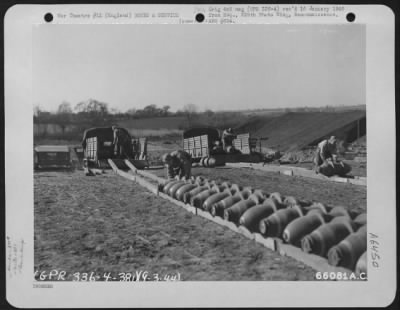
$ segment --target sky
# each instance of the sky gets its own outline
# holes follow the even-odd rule
[[[356,24],[336,25],[123,25],[66,25],[42,24],[33,27],[33,105],[38,105],[42,110],[55,111],[62,101],[70,102],[73,107],[78,103],[92,98],[101,101],[122,112],[132,108],[139,109],[151,104],[159,106],[170,105],[172,112],[181,109],[186,104],[194,104],[201,110],[238,110],[272,108],[312,107],[365,104],[365,64],[365,26]]]

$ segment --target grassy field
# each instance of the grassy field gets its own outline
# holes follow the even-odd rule
[[[129,133],[134,137],[149,137],[154,138],[152,137],[159,138],[165,138],[178,136],[182,136],[182,130],[176,129],[144,129],[128,128]]]
[[[264,142],[264,146],[282,151],[295,150],[303,147],[314,141],[332,133],[338,131],[340,138],[340,129],[350,124],[360,118],[365,117],[365,111],[351,111],[347,112],[335,112],[337,113],[317,112],[287,113],[276,117],[268,116],[258,116],[254,117],[244,124],[237,128],[237,132],[250,132],[253,137],[262,138],[269,138]]]
[[[174,117],[157,117],[137,119],[125,120],[118,121],[118,125],[122,127],[129,129],[127,130],[133,129],[137,129],[156,130],[160,129],[169,130],[177,130],[188,125],[187,122],[187,118],[183,116],[176,116]]]
[[[34,268],[38,273],[56,270],[65,272],[65,280],[84,280],[84,274],[98,276],[98,281],[113,280],[126,280],[129,276],[141,271],[147,272],[148,280],[178,279],[186,281],[227,281],[314,280],[314,270],[288,257],[284,257],[226,228],[192,214],[158,197],[139,186],[109,171],[106,174],[94,177],[87,177],[80,171],[76,172],[40,172],[34,174]]]

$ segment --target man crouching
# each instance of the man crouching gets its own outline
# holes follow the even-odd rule
[[[166,173],[168,179],[173,179],[177,174],[180,178],[184,177],[188,180],[191,176],[191,165],[192,167],[191,159],[191,155],[186,152],[181,150],[177,150],[167,154],[163,155],[162,159],[166,167]]]
[[[334,175],[344,176],[351,171],[351,166],[337,159],[337,140],[335,136],[331,136],[329,140],[325,140],[319,143],[315,154],[314,163],[315,172],[320,173],[328,177]]]
[[[329,165],[333,168],[337,158],[337,140],[335,136],[332,136],[328,139],[324,140],[318,144],[315,154],[314,161],[315,169],[316,173],[320,171],[320,167],[324,165]]]

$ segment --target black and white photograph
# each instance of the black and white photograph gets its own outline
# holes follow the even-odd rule
[[[62,282],[81,286],[119,282],[130,288],[146,282],[162,282],[172,286],[178,282],[239,283],[306,283],[369,283],[371,271],[380,264],[380,234],[366,223],[378,206],[370,201],[376,168],[370,142],[379,134],[379,128],[369,126],[371,112],[367,22],[357,22],[358,15],[349,15],[346,6],[330,6],[324,9],[307,5],[306,12],[344,17],[337,23],[290,22],[213,24],[212,19],[261,16],[269,14],[300,14],[302,6],[277,7],[262,6],[246,7],[221,5],[198,11],[191,22],[180,20],[180,24],[135,23],[135,19],[146,18],[146,12],[133,6],[126,10],[72,10],[68,13],[58,13],[53,9],[31,26],[30,75],[30,111],[21,111],[29,117],[30,140],[25,157],[32,157],[30,174],[32,187],[32,240],[9,240],[9,248],[23,249],[24,243],[33,250],[32,287],[52,289]],[[177,17],[173,14],[153,13],[160,17]],[[170,12],[165,6],[157,12]]]

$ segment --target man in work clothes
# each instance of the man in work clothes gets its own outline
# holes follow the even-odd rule
[[[174,178],[177,174],[181,179],[183,176],[187,179],[189,179],[191,175],[191,167],[192,165],[191,160],[191,156],[186,151],[179,150],[163,155],[162,159],[166,167],[167,173],[167,178],[170,179]]]
[[[229,129],[224,130],[222,134],[222,136],[223,148],[226,152],[228,147],[232,147],[233,141],[236,137],[237,136],[233,134],[232,128],[227,128]]]
[[[224,151],[219,140],[215,141],[210,153],[210,155],[219,154],[224,154]]]
[[[324,140],[318,144],[315,155],[314,160],[315,168],[316,172],[320,172],[319,171],[320,166],[326,163],[334,167],[334,162],[336,162],[337,150],[337,141],[335,136],[332,136],[328,139]]]
[[[128,156],[129,152],[130,143],[130,139],[124,131],[119,128],[115,126],[112,126],[113,134],[113,138],[114,154],[116,157],[120,156],[118,157]]]

